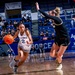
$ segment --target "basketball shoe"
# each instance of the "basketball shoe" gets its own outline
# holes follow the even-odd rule
[[[10,68],[13,68],[15,66],[16,62],[13,58],[9,65]]]
[[[58,63],[56,67],[57,70],[61,70],[62,68],[62,64],[60,63]]]
[[[16,66],[14,66],[13,69],[14,74],[16,74],[18,70],[17,71],[18,67]]]
[[[55,60],[56,64],[56,69],[61,70],[62,68],[62,63],[59,63],[57,59]]]

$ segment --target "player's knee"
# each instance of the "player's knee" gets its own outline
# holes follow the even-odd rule
[[[57,57],[62,57],[63,55],[61,53],[57,53]]]
[[[23,51],[19,51],[20,57],[23,57],[24,56]]]

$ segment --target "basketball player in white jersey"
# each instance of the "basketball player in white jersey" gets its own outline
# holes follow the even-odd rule
[[[26,26],[22,23],[20,23],[19,26],[19,30],[17,30],[17,31],[13,37],[14,37],[14,39],[18,37],[19,37],[18,50],[18,54],[14,59],[14,61],[10,63],[10,65],[13,69],[15,74],[16,72],[17,74],[17,68],[23,64],[27,58],[31,49],[31,46],[33,42],[31,34],[27,28],[24,27]]]

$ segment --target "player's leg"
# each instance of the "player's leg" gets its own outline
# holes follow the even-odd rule
[[[70,43],[69,39],[67,38],[68,39],[64,38],[66,39],[60,40],[59,46],[60,44],[59,52],[58,50],[56,59],[58,63],[56,70],[57,69],[62,69],[62,57],[67,48]]]
[[[23,50],[20,51],[21,55],[20,60],[17,65],[18,67],[22,65],[26,60],[29,54],[28,52],[24,52]]]
[[[57,64],[57,68],[55,69],[62,69],[62,57],[68,46],[63,46],[61,45],[58,52],[57,53],[57,58],[56,56]]]
[[[18,73],[17,72],[18,67],[22,65],[25,61],[27,58],[29,54],[28,52],[23,52],[25,51],[21,50],[18,52],[20,53],[20,57],[19,61],[15,63],[14,68],[13,66],[14,73]]]
[[[16,73],[17,73],[18,66],[17,65],[19,62],[21,58],[22,53],[23,54],[20,47],[18,47],[18,55],[15,56],[15,57],[9,65],[11,69],[12,68],[13,68],[13,72]]]
[[[16,63],[18,63],[21,55],[20,52],[20,48],[18,48],[18,55],[15,55],[15,56],[12,60],[9,65],[11,67],[9,68],[13,68]]]
[[[21,50],[18,46],[18,55],[15,56],[15,60],[19,60],[21,57],[21,51],[20,53]]]
[[[57,44],[53,43],[50,53],[51,58],[52,57],[56,57],[56,53],[59,48],[59,46]]]
[[[18,45],[19,49],[18,47],[18,50],[20,54],[21,55],[19,55],[14,59],[17,60],[19,59],[19,62],[17,64],[18,67],[24,63],[24,62],[27,58],[29,54],[31,48],[31,44],[30,46],[21,45]],[[20,57],[19,58],[19,56],[20,56]]]

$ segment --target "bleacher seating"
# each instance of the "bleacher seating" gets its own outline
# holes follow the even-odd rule
[[[33,28],[34,26],[35,30],[34,28],[32,32],[32,25],[33,25],[32,21],[28,21],[24,22],[25,25],[31,32],[32,33],[36,32],[34,33],[37,34],[37,29],[39,33],[38,32],[38,36],[32,35],[32,37],[35,44],[35,42],[38,43],[38,42],[41,43],[42,42],[43,44],[45,39],[46,40],[46,38],[50,37],[47,41],[49,42],[50,40],[51,42],[55,35],[55,32],[53,26],[52,27],[51,22],[42,17],[40,13],[38,15],[38,26],[37,26],[34,24]],[[74,12],[70,12],[68,11],[67,13],[67,10],[63,10],[67,8],[67,9],[72,7],[67,3],[63,2],[64,1],[66,0],[62,0],[62,1],[61,3],[61,0],[55,1],[57,0],[51,0],[53,1],[49,0],[47,1],[49,2],[44,3],[46,2],[40,2],[40,4],[39,4],[41,9],[45,11],[48,11],[53,9],[57,6],[59,6],[62,10],[61,14],[60,15],[60,16],[62,19],[66,28],[67,28],[68,32],[70,33],[71,28],[72,30],[71,20],[73,13]],[[14,18],[14,17],[10,19],[6,19],[6,20],[8,23],[6,26],[4,31],[7,32],[3,34],[1,38],[1,36],[3,27],[1,25],[0,28],[0,44],[4,43],[3,39],[2,39],[4,35],[4,34],[8,34],[10,31],[10,34],[12,29],[13,31],[12,32],[16,31],[16,30],[14,26],[10,26],[10,22],[11,20],[13,24],[15,20],[16,21],[19,22],[23,20],[23,18]],[[27,4],[23,3],[22,10],[26,10],[24,11],[29,10],[31,10],[33,8],[31,7],[33,5],[34,7],[33,3],[32,5],[29,4],[31,3]],[[15,42],[18,42],[19,40],[19,38],[17,38],[16,37]],[[0,8],[1,10],[0,11],[2,12],[4,8]],[[42,33],[43,34],[44,33],[43,37],[41,34]],[[30,16],[32,15],[30,14],[29,14]],[[45,50],[48,51],[48,50],[49,49]],[[32,18],[31,16],[30,19]],[[38,52],[34,53],[35,54]],[[71,11],[73,11],[72,9]],[[43,38],[44,36],[44,40]],[[53,37],[52,36],[53,34]],[[50,49],[49,50],[50,52]]]
[[[38,15],[38,19],[39,31],[39,37],[41,32],[46,33],[46,29],[49,35],[49,37],[53,35],[51,34],[54,33],[54,30],[52,26],[51,27],[51,22],[49,21],[46,22],[46,25],[44,25],[45,21],[45,17],[44,19],[41,15],[41,13],[38,13],[39,17]],[[66,10],[61,10],[63,11],[60,15],[61,19],[63,20],[64,24],[68,31],[69,34],[72,27],[71,21],[73,13],[73,9],[68,9]],[[67,12],[68,11],[70,12]]]
[[[64,21],[65,25],[68,30],[68,32],[70,32],[70,30],[73,27],[71,26],[71,20],[70,19],[72,18],[72,15],[73,15],[73,10],[70,11],[70,10],[68,10],[68,7],[70,9],[71,8],[71,5],[67,1],[63,1],[61,2],[61,0],[56,1],[56,0],[48,0],[48,2],[47,1],[40,2],[40,8],[45,11],[51,10],[54,9],[56,6],[59,6],[62,9],[62,12],[60,16],[62,19]],[[41,14],[38,14],[38,25],[39,27],[38,28],[39,29],[38,31],[39,31],[39,36],[38,37],[40,36],[41,31],[43,31],[46,34],[45,32],[47,31],[50,37],[52,33],[54,33],[54,30],[53,27],[51,26],[51,22],[48,21],[47,22],[45,21],[45,18],[42,18]],[[30,3],[24,3],[24,2],[22,3],[22,10],[31,10],[32,9],[32,6],[33,4],[30,4]],[[22,21],[22,18],[12,18],[12,19],[8,19],[6,20],[8,22],[8,24],[10,24],[10,20],[12,20],[12,22],[17,21],[18,22]],[[24,22],[24,24],[26,25],[26,27],[28,27],[30,31],[32,31],[32,22],[30,21],[30,22]],[[10,29],[16,29],[14,27],[13,28],[11,26],[9,27],[9,26],[6,26],[7,30],[10,28]],[[4,7],[2,7],[0,8],[0,11],[3,11]],[[2,30],[2,27],[0,26],[0,30]],[[36,36],[32,36],[36,38]],[[67,8],[67,10],[65,8]],[[67,11],[69,11],[67,12]],[[63,9],[64,8],[64,9]],[[46,23],[46,24],[45,23]]]
[[[11,18],[13,19],[8,19],[6,20],[7,24],[5,22],[4,29],[3,26],[0,25],[0,44],[4,43],[3,38],[3,36],[9,33],[12,35],[14,35],[14,34],[16,30],[15,26],[14,25],[14,21],[16,21],[18,23],[22,21],[22,18]],[[32,21],[26,22],[23,21],[23,22],[27,28],[31,31],[32,27]],[[17,38],[16,37],[15,42],[18,42],[19,39]]]

